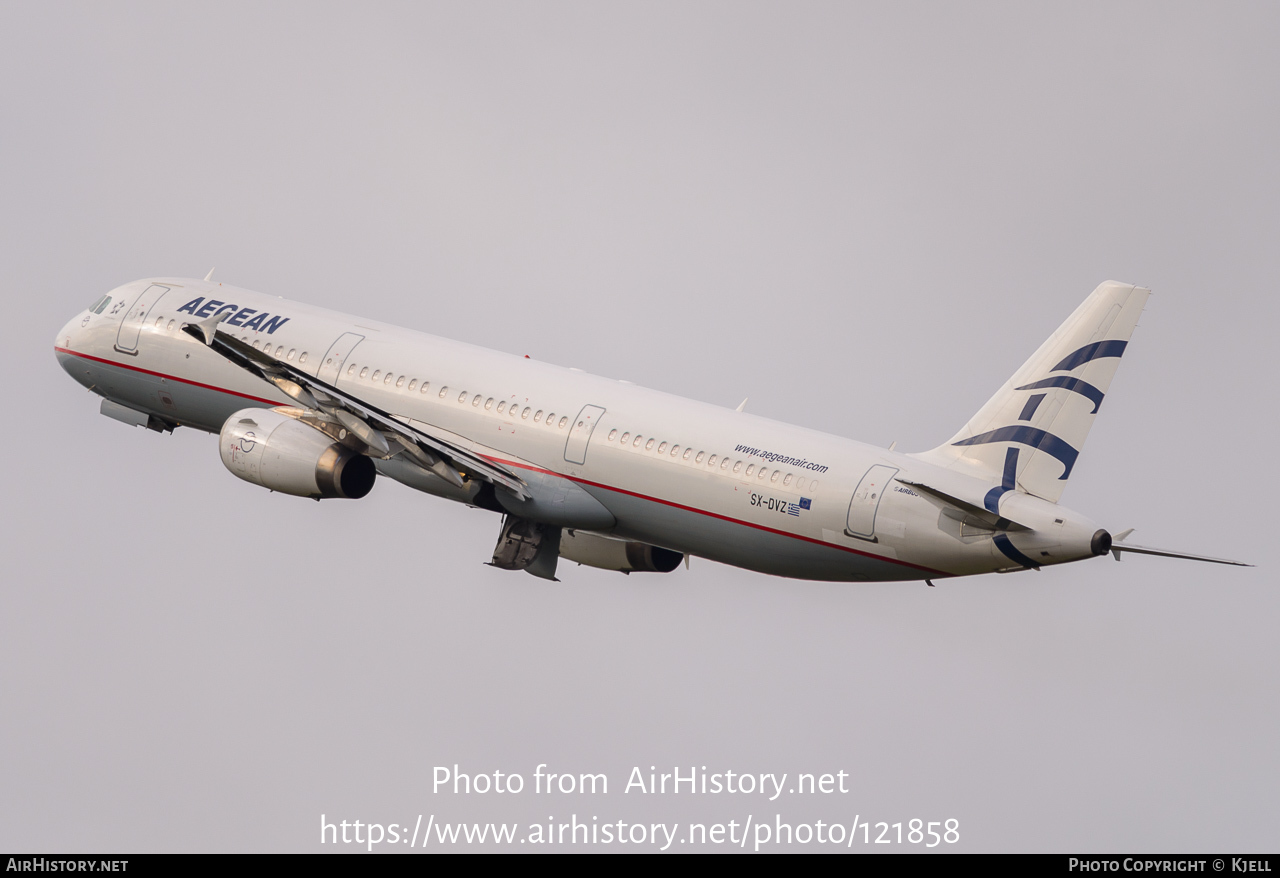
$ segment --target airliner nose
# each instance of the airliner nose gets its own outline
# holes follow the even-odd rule
[[[75,349],[75,342],[85,325],[89,322],[90,314],[85,310],[69,320],[59,331],[55,339],[55,349]]]

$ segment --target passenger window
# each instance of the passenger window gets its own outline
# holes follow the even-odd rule
[[[497,408],[497,413],[502,414],[506,405],[506,401],[499,401]]]
[[[375,370],[371,378],[372,382],[377,382],[381,375],[381,370]],[[363,372],[362,375],[363,378]]]
[[[532,410],[531,407],[525,407],[523,410],[521,415],[522,419],[527,419]]]
[[[668,443],[664,441],[659,445],[658,450],[659,454],[665,453]]]
[[[447,395],[449,391],[448,386],[443,386],[439,393],[439,398],[444,399]]]
[[[682,460],[689,460],[692,454],[692,448],[686,448],[682,456]],[[699,460],[700,462],[701,455],[699,455]]]
[[[168,323],[167,327],[166,327],[168,331],[172,331],[175,326],[175,321],[171,319]]]
[[[796,482],[796,486],[797,490],[804,490],[806,481],[803,477],[799,477]]]
[[[788,474],[784,477],[783,482],[784,486],[790,485],[792,481],[793,477],[791,474]]]
[[[465,403],[468,392],[466,391],[462,391],[459,396],[457,401],[460,403]]]
[[[643,437],[637,433],[633,441],[633,447],[639,447],[643,440]]]
[[[742,465],[741,461],[734,462],[733,471],[735,474],[741,471]]]
[[[392,372],[387,372],[383,380],[384,385],[390,385],[392,380],[394,376]]]
[[[618,432],[616,429],[612,429],[609,433],[607,438],[610,442],[614,441],[618,434]]]
[[[754,464],[751,464],[747,467],[745,475],[749,477],[752,475],[755,468]],[[735,472],[737,471],[737,467],[735,467]]]
[[[362,368],[361,369],[359,375],[359,379],[364,379],[368,374],[369,370],[367,366]]]
[[[624,432],[620,440],[621,444],[626,444],[629,439],[631,434],[628,432]]]
[[[275,355],[278,359],[280,357],[283,350],[284,350],[283,345],[281,345],[276,348]]]
[[[819,483],[816,479],[810,483],[809,491],[812,493],[816,493],[819,487]]]
[[[655,441],[652,437],[645,443],[645,450],[647,451],[652,449],[654,445]]]
[[[547,422],[549,426],[554,424],[555,418],[555,414],[552,412],[547,415]]]
[[[157,317],[155,324],[156,329],[161,328],[163,321],[163,317]]]
[[[695,458],[695,463],[701,464],[704,458],[705,452],[699,451]]]
[[[415,390],[417,383],[417,379],[411,379],[407,388],[407,392],[412,392]]]
[[[482,394],[476,394],[472,401],[473,407],[477,407],[480,405],[482,398]]]
[[[672,457],[676,457],[679,451],[680,447],[681,446],[675,445],[672,448],[670,453]]]
[[[534,416],[534,422],[537,423],[539,422],[543,414],[542,410],[538,410]]]
[[[419,390],[420,393],[424,394],[428,392],[430,388],[429,382],[424,380],[421,384]]]
[[[559,429],[563,429],[566,427],[568,420],[567,416],[562,416],[558,425]]]
[[[297,349],[289,349],[288,353],[286,358],[291,361],[294,357]]]
[[[716,465],[717,457],[716,455],[712,454],[708,461],[709,466],[713,467]]]
[[[308,353],[303,351],[299,358],[299,363],[305,363],[308,357]]]
[[[767,468],[761,467],[758,474],[758,478],[762,480],[764,479],[767,473]]]
[[[396,387],[399,388],[403,386],[406,379],[404,375],[400,375],[396,382]]]
[[[726,457],[721,460],[720,467],[723,471],[727,468],[730,460]]]
[[[486,411],[490,410],[493,406],[494,400],[493,398],[488,398],[485,402],[484,407]]]

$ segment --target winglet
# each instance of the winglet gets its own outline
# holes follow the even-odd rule
[[[201,338],[207,346],[212,346],[215,338],[217,325],[227,318],[231,312],[224,310],[196,323],[185,325],[184,330],[190,335]]]
[[[736,407],[735,411],[739,412],[743,412],[748,401],[748,398],[744,398],[742,402]]]
[[[211,268],[207,275],[206,275],[204,279],[206,282],[211,281],[215,270],[214,268]]]

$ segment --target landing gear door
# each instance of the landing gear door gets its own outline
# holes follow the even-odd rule
[[[316,375],[318,379],[336,387],[342,369],[353,348],[364,340],[365,336],[355,333],[348,332],[339,337],[331,346],[321,361]]]
[[[578,415],[571,429],[566,443],[565,458],[567,462],[584,465],[588,442],[597,423],[606,410],[600,407],[592,405],[586,405]]]
[[[854,493],[848,512],[846,530],[847,535],[869,540],[875,541],[875,519],[879,504],[884,492],[899,468],[880,465],[876,465],[871,467],[863,477]]]
[[[136,355],[141,330],[154,306],[165,293],[169,291],[170,287],[152,283],[141,293],[127,311],[119,329],[115,349],[120,352]]]

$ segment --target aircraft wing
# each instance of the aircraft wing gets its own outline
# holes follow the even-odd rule
[[[403,454],[418,465],[461,487],[464,473],[504,488],[522,500],[530,497],[526,483],[511,471],[433,432],[419,422],[407,424],[378,408],[253,347],[230,334],[217,330],[217,324],[228,315],[224,312],[199,322],[185,325],[182,331],[200,341],[234,364],[276,387],[304,408],[327,421],[334,421],[364,444],[368,455],[382,460]],[[304,421],[318,427],[314,419],[303,417]]]

